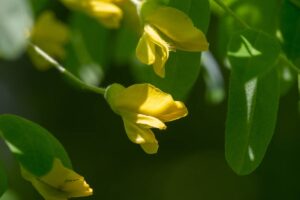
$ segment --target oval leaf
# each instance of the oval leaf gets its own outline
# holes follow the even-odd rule
[[[229,95],[229,99],[226,129],[225,147],[226,159],[229,164],[235,172],[241,175],[249,174],[258,167],[262,160],[272,137],[275,129],[280,90],[278,73],[276,69],[275,69],[261,77],[245,82],[237,72],[233,71],[231,75]]]
[[[41,176],[49,172],[52,166],[54,158],[57,158],[61,160],[65,166],[71,168],[71,163],[68,156],[63,147],[56,138],[55,138],[46,130],[40,126],[34,123],[20,117],[12,115],[0,115],[0,133],[3,138],[11,151],[15,156],[22,166],[26,168],[28,171],[37,176]]]
[[[232,70],[230,80],[229,98],[227,119],[226,128],[225,148],[226,158],[229,164],[235,172],[242,175],[251,173],[260,163],[263,158],[273,134],[275,126],[280,92],[278,71],[274,67],[279,55],[280,49],[277,43],[270,37],[264,33],[251,30],[246,30],[238,34],[234,35],[229,47],[228,55]]]

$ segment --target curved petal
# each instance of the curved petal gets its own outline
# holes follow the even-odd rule
[[[84,6],[85,7],[86,7],[85,11],[89,14],[95,17],[102,23],[106,26],[110,28],[117,28],[120,26],[120,22],[123,16],[123,11],[116,5],[112,3],[103,1],[95,0],[88,0]]]
[[[132,142],[138,144],[150,143],[154,143],[157,142],[157,141],[153,132],[148,128],[143,127],[125,118],[123,118],[123,120],[125,128],[127,135]]]
[[[155,44],[150,40],[148,34],[144,32],[138,43],[136,50],[136,55],[139,60],[143,63],[148,65],[152,65],[155,61],[156,57],[155,56]]]
[[[157,88],[150,84],[135,84],[123,90],[118,96],[118,98],[114,99],[114,105],[115,109],[131,113],[137,113],[145,115],[154,117],[162,121],[171,121],[183,117],[187,115],[187,109],[182,102],[174,101],[171,95],[163,92]]]
[[[183,12],[177,9],[164,6],[162,6],[150,14],[146,17],[146,21],[150,24],[154,26],[163,33],[171,39],[174,43],[177,49],[188,51],[203,51],[208,50],[208,43],[205,36],[202,31],[201,31],[196,27],[194,25],[190,18]]]
[[[165,76],[165,65],[169,56],[169,52],[164,50],[163,48],[159,47],[157,47],[156,50],[157,54],[156,52],[156,59],[154,63],[153,64],[153,68],[155,73],[162,78],[166,77]]]
[[[149,116],[141,114],[137,114],[137,118],[136,123],[139,124],[143,125],[149,128],[157,128],[161,130],[163,130],[167,128],[165,124],[160,120],[154,117]]]
[[[26,180],[30,181],[40,194],[47,200],[66,200],[72,197],[81,197],[88,196],[92,195],[93,191],[90,187],[84,180],[84,178],[72,170],[65,167],[63,165],[59,159],[54,159],[53,166],[50,172],[44,176],[40,177],[35,176],[22,167],[21,168],[22,175]]]
[[[80,197],[87,196],[91,195],[93,191],[85,181],[83,177],[72,170],[65,167],[63,165],[59,159],[55,159],[54,162],[52,170],[47,174],[39,179],[43,182],[50,186],[51,186],[68,194],[69,197]]]
[[[173,105],[169,107],[169,109],[162,113],[161,114],[159,117],[163,122],[166,122],[173,121],[186,116],[188,113],[188,111],[186,107],[183,103],[179,101],[175,101]]]
[[[170,45],[164,40],[154,28],[149,25],[145,25],[144,30],[144,32],[148,37],[151,42],[155,44],[155,61],[153,64],[154,70],[156,74],[163,78],[165,75],[165,64],[169,57],[169,52],[171,49]]]
[[[149,154],[153,154],[157,153],[159,146],[157,142],[153,143],[147,143],[141,144],[142,149],[147,153]]]
[[[122,113],[120,113],[122,117],[127,119],[128,120],[144,127],[145,128],[156,128],[162,130],[166,129],[167,127],[162,121],[154,117],[142,114],[136,113],[120,112]]]

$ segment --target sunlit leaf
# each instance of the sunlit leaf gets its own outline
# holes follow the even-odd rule
[[[63,147],[56,138],[55,138],[46,130],[40,126],[34,123],[20,117],[12,115],[0,115],[0,132],[2,137],[5,141],[10,150],[14,155],[23,167],[25,167],[28,171],[37,176],[41,176],[47,173],[51,169],[54,157],[61,160],[66,167],[71,167],[71,163],[68,156]]]
[[[259,165],[263,158],[269,143],[272,138],[276,122],[280,90],[278,72],[275,66],[277,60],[280,52],[280,48],[276,41],[266,34],[252,30],[246,30],[234,35],[229,46],[228,56],[232,68],[231,70],[229,96],[228,110],[226,128],[225,149],[227,161],[236,173],[241,174],[249,174]]]
[[[276,121],[279,98],[279,79],[277,70],[273,70],[261,77],[248,81],[243,80],[238,73],[233,70],[231,74],[230,85],[228,110],[226,128],[225,148],[226,158],[229,164],[235,172],[242,175],[250,173],[258,167],[264,156],[274,132]]]
[[[276,40],[264,33],[260,31],[250,30],[252,29],[248,29],[234,34],[229,44],[228,49],[228,56],[230,63],[235,70],[242,76],[247,80],[249,80],[270,70],[273,66],[280,52],[280,47]]]
[[[21,0],[0,0],[0,57],[3,57],[7,59],[15,59],[22,54],[27,45],[27,37],[32,26],[33,21],[31,11],[28,5],[27,1]]]
[[[281,5],[280,1],[268,0],[260,1],[262,0],[242,0],[244,1],[236,0],[223,0],[234,12],[240,18],[253,28],[266,32],[274,36],[278,28],[278,18],[280,11]],[[233,17],[223,12],[223,15],[220,15],[219,21],[219,25],[217,30],[218,38],[218,48],[217,46],[218,55],[222,58],[226,57],[227,45],[232,34],[237,31],[245,28],[239,24]]]

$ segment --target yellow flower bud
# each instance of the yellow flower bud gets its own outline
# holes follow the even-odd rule
[[[161,77],[165,77],[165,64],[169,56],[169,51],[176,50],[176,49],[185,51],[194,52],[207,51],[209,45],[203,32],[194,26],[193,22],[191,20],[186,14],[179,10],[171,7],[163,6],[155,6],[149,12],[148,9],[145,15],[143,15],[145,24],[144,29],[144,33],[140,39],[136,50],[136,54],[139,60],[143,63],[149,65],[153,65],[155,73]]]
[[[150,84],[136,84],[126,88],[119,84],[113,84],[107,88],[105,97],[114,112],[118,114],[122,117],[127,135],[133,143],[140,144],[144,151],[149,154],[153,154],[157,152],[158,148],[158,143],[153,132],[152,133],[151,128],[157,128],[161,130],[166,129],[165,121],[166,122],[172,121],[186,116],[188,113],[187,109],[183,103],[179,101],[174,101],[171,95],[163,92],[157,88]]]
[[[45,200],[66,200],[73,197],[81,197],[88,196],[92,195],[93,191],[84,179],[84,178],[72,170],[65,167],[63,165],[59,159],[54,159],[53,166],[49,173],[41,177],[37,177],[32,174],[22,167],[21,169],[22,175],[26,180],[30,181],[40,194],[42,195]]]
[[[38,18],[34,26],[29,35],[31,42],[38,46],[46,52],[52,57],[56,59],[63,59],[66,53],[64,47],[64,45],[68,42],[69,38],[69,31],[66,25],[56,19],[54,13],[50,12],[51,11],[46,11]],[[50,64],[42,58],[31,48],[29,48],[28,53],[32,61],[38,69],[43,70],[50,68]]]

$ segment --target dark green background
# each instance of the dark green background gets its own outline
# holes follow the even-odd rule
[[[233,200],[250,200],[281,199],[296,200],[300,199],[300,191],[299,186],[300,174],[299,147],[300,135],[297,89],[295,84],[281,99],[275,133],[262,164],[255,172],[247,176],[237,176],[226,163],[224,153],[224,139],[225,121],[227,102],[214,106],[205,102],[205,88],[202,76],[199,77],[186,103],[190,113],[186,118],[168,124],[168,129],[162,132],[155,131],[160,144],[159,152],[155,155],[146,155],[139,146],[134,144],[129,141],[124,130],[121,118],[112,112],[102,97],[94,94],[81,92],[74,88],[53,69],[47,72],[37,72],[25,55],[18,60],[12,62],[0,61],[0,113],[7,113],[16,114],[29,119],[43,126],[56,136],[65,147],[71,158],[75,170],[84,176],[95,191],[95,195],[84,199],[111,200],[216,200],[224,199]],[[17,200],[42,199],[30,184],[21,178],[17,164],[8,151],[5,145],[1,141],[0,146],[1,151],[0,156],[8,174],[10,188],[20,198],[3,196],[1,200]],[[113,65],[108,67],[107,73],[102,86],[117,82],[127,85],[135,83],[128,65]],[[217,27],[217,19],[213,18],[208,35],[214,53],[218,52]],[[223,68],[227,90],[229,72]],[[65,10],[57,9],[63,18]]]
[[[300,193],[298,185],[300,176],[299,147],[299,119],[297,111],[297,91],[295,87],[281,100],[276,131],[266,156],[259,169],[249,176],[241,177],[235,175],[227,165],[224,156],[224,131],[226,107],[226,102],[216,106],[210,106],[204,100],[204,92],[202,77],[196,84],[187,102],[190,113],[188,117],[178,121],[170,123],[167,131],[156,133],[160,143],[160,148],[157,155],[146,155],[139,146],[131,143],[127,138],[120,118],[111,111],[103,98],[96,95],[82,92],[70,87],[54,69],[44,73],[36,71],[25,57],[15,62],[7,62],[1,61],[0,74],[0,112],[20,115],[38,123],[53,133],[62,143],[70,155],[75,169],[84,175],[95,191],[95,196],[86,199],[131,199],[157,199],[168,200],[186,199],[190,200],[199,199],[211,200],[224,199],[299,199]],[[9,180],[10,188],[20,195],[20,199],[42,199],[27,182],[21,180],[18,167],[5,148],[1,143],[1,158],[9,172]],[[106,80],[115,80],[127,84],[130,76],[127,72],[127,66],[117,69],[111,68]]]

